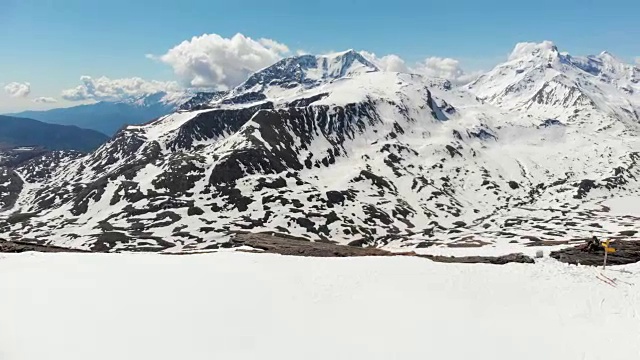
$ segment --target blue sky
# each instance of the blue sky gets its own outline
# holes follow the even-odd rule
[[[391,2],[354,0],[296,1],[282,0],[276,1],[154,0],[120,0],[98,1],[74,0],[0,0],[0,84],[30,82],[31,98],[43,96],[59,98],[61,90],[79,86],[81,76],[120,78],[139,77],[149,80],[178,81],[172,67],[165,62],[148,59],[145,54],[162,55],[183,41],[202,34],[218,34],[225,39],[241,33],[254,39],[267,38],[286,45],[290,49],[318,53],[351,48],[373,52],[380,56],[396,53],[409,64],[431,56],[455,58],[466,71],[487,70],[505,58],[517,42],[551,40],[562,50],[578,55],[597,53],[605,49],[630,62],[640,54],[640,27],[638,21],[640,0],[581,1],[569,0],[507,1],[503,0],[419,1],[396,0]],[[10,98],[3,93],[0,97],[0,112],[31,107],[69,106],[71,102],[61,101],[55,104],[36,104],[23,98]]]

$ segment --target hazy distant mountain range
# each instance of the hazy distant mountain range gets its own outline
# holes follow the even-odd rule
[[[27,111],[11,114],[11,116],[29,118],[45,122],[66,125],[73,125],[83,128],[96,130],[110,136],[126,125],[138,124],[146,122],[175,111],[179,105],[188,100],[191,95],[187,93],[181,94],[168,94],[162,92],[151,94],[116,102],[103,101],[98,103],[65,108],[60,108],[42,111]]]
[[[73,150],[87,152],[94,150],[108,140],[109,137],[97,131],[88,129],[82,129],[75,126],[69,126],[47,123],[31,119],[4,116],[0,116],[0,147],[4,148],[25,147],[31,147],[42,148],[50,150]]]

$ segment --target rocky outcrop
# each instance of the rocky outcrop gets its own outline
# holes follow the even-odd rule
[[[550,253],[550,256],[564,263],[597,266],[602,266],[604,259],[604,248],[594,251],[589,251],[585,245],[581,245],[556,251]],[[631,241],[617,240],[610,243],[611,247],[616,249],[615,253],[611,253],[607,255],[607,265],[622,265],[640,262],[640,241]]]

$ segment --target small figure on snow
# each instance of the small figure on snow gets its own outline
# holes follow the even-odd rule
[[[601,243],[595,235],[591,239],[587,240],[587,245],[586,243],[585,251],[592,252],[597,252],[601,250]]]

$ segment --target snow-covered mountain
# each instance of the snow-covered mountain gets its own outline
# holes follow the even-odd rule
[[[166,93],[161,92],[153,94],[148,94],[129,98],[119,101],[102,101],[92,104],[82,105],[66,108],[59,108],[42,111],[28,111],[12,114],[12,116],[30,118],[45,122],[66,125],[73,125],[83,128],[91,129],[101,132],[110,136],[126,125],[144,123],[168,114],[174,111],[195,95],[188,92]]]
[[[499,245],[510,249],[533,244],[559,244],[595,233],[634,236],[633,217],[610,212],[602,203],[609,197],[637,195],[640,157],[637,76],[639,70],[606,54],[582,59],[560,53],[552,43],[518,45],[509,60],[465,87],[454,89],[448,81],[411,74],[384,72],[353,51],[320,56],[305,55],[285,59],[250,76],[246,82],[227,92],[198,96],[176,112],[147,124],[127,127],[101,148],[83,157],[48,154],[10,169],[23,180],[14,206],[0,214],[0,237],[29,239],[36,242],[101,250],[192,250],[232,246],[227,241],[234,233],[246,231],[273,231],[315,240],[391,247],[473,248]]]
[[[481,99],[506,110],[513,110],[521,112],[531,117],[545,116],[570,123],[579,122],[587,122],[593,116],[602,121],[601,115],[609,115],[603,124],[591,123],[606,126],[619,121],[640,122],[640,70],[636,66],[624,63],[605,51],[598,56],[576,57],[561,52],[551,41],[538,44],[528,43],[519,44],[510,56],[508,62],[500,65],[466,87]]]

